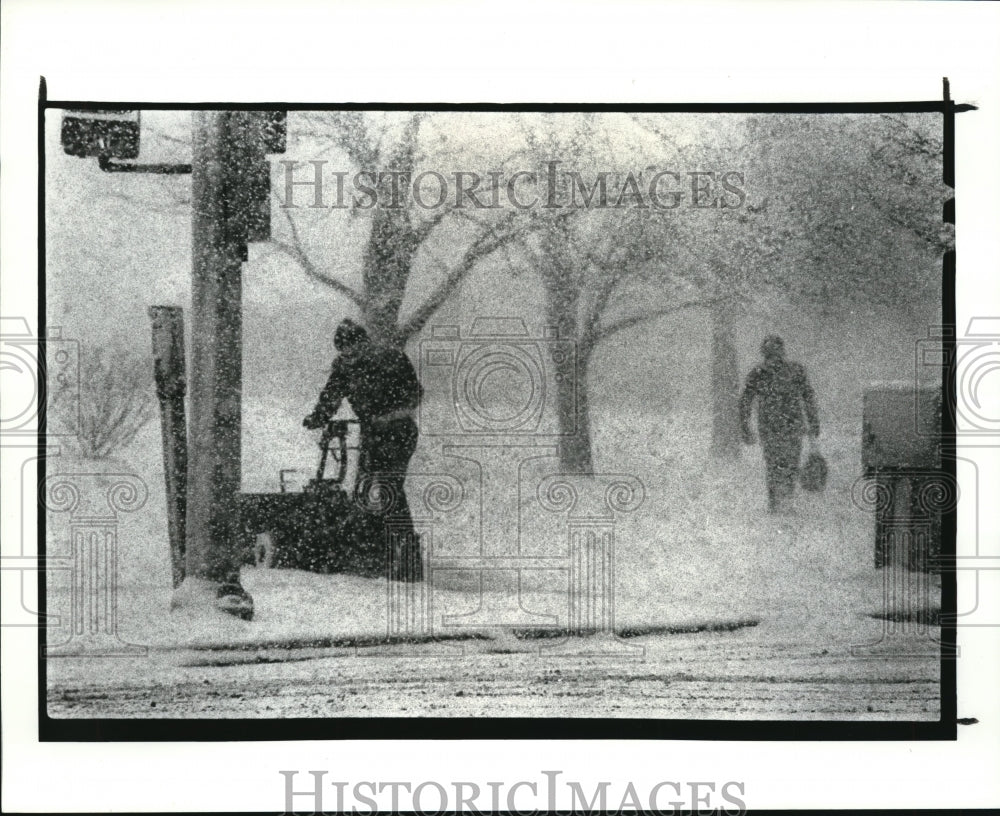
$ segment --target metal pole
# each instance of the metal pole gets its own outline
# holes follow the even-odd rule
[[[197,111],[193,113],[192,231],[193,243],[191,407],[184,583],[175,591],[172,607],[214,607],[250,620],[254,602],[239,583],[240,558],[238,551],[238,494],[241,483],[241,389],[242,367],[241,264],[246,252],[245,229],[241,230],[236,203],[240,173],[246,158],[244,113],[221,111]]]
[[[174,588],[180,586],[185,574],[185,547],[187,471],[187,439],[185,409],[186,382],[183,313],[180,307],[152,306],[148,311],[151,321],[155,384],[161,412],[161,427],[166,486],[168,527]]]

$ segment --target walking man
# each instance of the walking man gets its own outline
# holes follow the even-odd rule
[[[416,448],[418,432],[414,414],[422,393],[414,367],[402,349],[372,343],[365,328],[346,318],[335,331],[334,344],[339,353],[315,408],[302,422],[307,429],[323,428],[339,409],[342,400],[347,399],[359,421],[361,433],[361,456],[355,494],[354,534],[362,540],[356,542],[361,548],[389,556],[388,571],[390,577],[400,580],[422,580],[419,540],[415,532],[404,488],[406,470]]]
[[[802,365],[785,359],[783,341],[778,335],[769,335],[763,342],[761,348],[764,361],[753,369],[748,376],[740,401],[740,416],[743,439],[746,444],[754,444],[756,439],[750,428],[750,417],[753,405],[757,401],[757,424],[765,462],[769,513],[785,512],[789,507],[798,475],[803,436],[807,433],[813,438],[819,437],[819,423],[814,394]]]

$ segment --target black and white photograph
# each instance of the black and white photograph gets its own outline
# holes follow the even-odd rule
[[[982,806],[1000,797],[995,778],[1000,577],[994,498],[1000,463],[996,205],[996,53],[985,46],[996,9],[964,3],[820,4],[808,12],[756,4],[513,7],[503,14],[439,4],[134,6],[12,2],[4,7],[1,351],[4,811],[593,812]]]
[[[58,326],[67,365],[48,369],[49,430],[61,443],[43,484],[47,559],[46,611],[67,625],[46,630],[47,715],[52,718],[498,717],[939,722],[942,714],[941,551],[954,523],[955,481],[942,459],[943,285],[951,245],[942,111],[861,113],[436,110],[153,110],[64,106],[45,110],[47,325]]]

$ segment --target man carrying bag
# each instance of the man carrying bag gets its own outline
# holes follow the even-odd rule
[[[763,342],[761,348],[764,361],[749,373],[740,401],[740,418],[744,444],[755,444],[756,438],[750,428],[750,418],[753,406],[756,401],[759,436],[764,455],[769,513],[782,513],[789,509],[799,471],[803,435],[810,435],[812,450],[804,472],[810,490],[824,482],[826,465],[817,449],[815,440],[820,432],[814,394],[802,364],[785,360],[783,339],[771,334]]]

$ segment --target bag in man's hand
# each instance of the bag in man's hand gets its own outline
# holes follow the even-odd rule
[[[810,440],[810,451],[800,473],[800,484],[803,490],[810,492],[822,492],[826,485],[828,474],[828,466],[826,460],[819,451],[818,446],[815,440]]]

